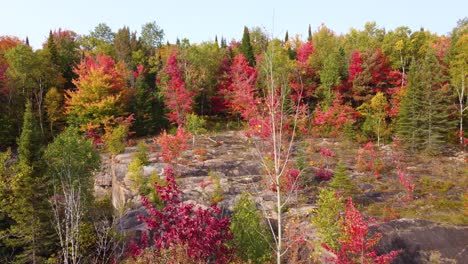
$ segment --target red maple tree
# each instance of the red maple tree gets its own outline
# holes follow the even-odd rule
[[[180,126],[185,124],[186,120],[186,115],[192,112],[193,98],[195,92],[187,89],[185,83],[183,76],[183,70],[179,67],[177,57],[177,53],[173,52],[169,57],[166,65],[164,69],[166,75],[165,82],[161,90],[165,98],[164,102],[166,107],[171,111],[167,115],[170,122],[176,124]]]
[[[258,107],[257,92],[255,88],[255,84],[257,76],[257,72],[255,68],[250,66],[242,53],[235,57],[230,70],[230,85],[221,91],[225,98],[229,107],[233,113],[240,114],[244,120],[249,120],[256,116]]]

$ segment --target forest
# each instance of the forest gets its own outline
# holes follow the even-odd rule
[[[194,43],[184,38],[171,43],[165,40],[165,31],[155,22],[145,23],[138,32],[125,26],[114,32],[106,23],[100,23],[88,34],[80,35],[69,29],[52,29],[40,48],[34,50],[27,39],[0,35],[0,263],[353,263],[460,263],[468,258],[468,161],[467,148],[468,94],[466,88],[468,65],[468,19],[464,18],[446,35],[439,35],[423,28],[414,31],[404,26],[388,30],[370,21],[361,29],[351,29],[345,34],[338,34],[323,24],[315,28],[309,24],[306,36],[285,33],[284,38],[273,37],[262,27],[244,27],[242,38],[229,40],[213,35],[214,41]],[[402,224],[412,220],[407,228],[421,224],[428,230],[432,225],[461,236],[461,253],[451,253],[443,248],[412,249],[403,236],[397,244],[389,238],[392,225]]]

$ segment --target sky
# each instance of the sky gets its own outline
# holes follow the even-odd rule
[[[129,26],[130,30],[140,32],[142,24],[154,21],[165,31],[165,39],[172,43],[178,38],[188,38],[191,43],[214,40],[215,36],[223,36],[229,41],[233,38],[238,39],[242,37],[243,27],[259,26],[275,37],[284,37],[285,31],[289,30],[289,37],[299,34],[306,38],[309,23],[314,31],[323,23],[338,34],[347,33],[351,28],[362,29],[366,22],[375,21],[379,27],[383,27],[389,30],[401,26],[407,26],[413,30],[418,30],[422,27],[440,35],[446,34],[454,28],[458,20],[468,16],[468,0],[392,0],[388,1],[366,0],[308,0],[233,0],[179,0],[64,0],[0,0],[0,35],[12,35],[24,39],[27,35],[33,48],[40,48],[51,30],[60,28],[72,30],[79,34],[88,34],[98,23],[105,22],[114,32],[124,26]]]

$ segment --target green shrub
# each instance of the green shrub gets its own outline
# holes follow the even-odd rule
[[[318,199],[316,204],[317,208],[313,210],[312,222],[315,226],[322,243],[325,243],[331,247],[336,250],[338,249],[338,241],[342,232],[341,231],[341,224],[342,220],[340,216],[340,212],[344,211],[344,206],[341,198],[334,189],[326,188],[321,188],[319,192]]]
[[[149,148],[147,144],[143,141],[139,141],[137,145],[137,152],[135,153],[135,157],[139,159],[141,162],[143,166],[145,166],[149,164]]]
[[[236,250],[236,255],[245,262],[256,263],[264,263],[271,259],[272,253],[270,246],[272,239],[271,233],[266,225],[262,221],[262,216],[261,214],[247,193],[243,193],[240,197],[234,208],[234,212],[231,219],[231,230],[235,236],[232,241],[232,245]]]
[[[107,149],[112,155],[116,155],[123,152],[125,149],[125,140],[127,136],[128,132],[128,127],[124,125],[120,125],[110,130],[112,131],[106,131],[106,133],[104,137],[105,144]]]

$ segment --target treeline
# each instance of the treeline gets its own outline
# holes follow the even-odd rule
[[[307,131],[322,136],[336,136],[344,134],[360,141],[374,140],[387,142],[396,134],[413,149],[425,149],[437,152],[444,143],[455,141],[464,144],[467,93],[465,89],[467,54],[467,20],[460,20],[449,36],[439,36],[423,29],[412,32],[408,27],[399,27],[393,30],[380,29],[375,23],[367,23],[362,30],[351,29],[346,35],[338,35],[322,24],[314,33],[309,25],[307,40],[303,40],[298,36],[290,37],[287,31],[284,39],[272,39],[259,28],[245,29],[242,41],[222,39],[193,45],[185,38],[173,44],[164,42],[164,31],[154,22],[143,25],[139,36],[126,26],[114,32],[105,24],[99,24],[90,34],[80,36],[68,30],[51,31],[42,48],[34,51],[28,45],[28,41],[22,41],[15,37],[1,37],[0,41],[1,135],[1,146],[12,146],[19,135],[26,101],[30,101],[43,138],[48,140],[69,124],[78,125],[85,132],[104,135],[106,126],[114,126],[118,117],[127,117],[132,114],[135,119],[131,128],[138,136],[152,134],[168,126],[163,89],[170,74],[165,69],[171,55],[175,55],[182,82],[191,95],[193,112],[202,116],[227,115],[231,113],[225,91],[232,83],[235,58],[241,53],[258,74],[253,81],[260,88],[262,80],[263,54],[268,48],[277,45],[277,51],[282,54],[276,58],[286,72],[292,90],[302,87],[302,101],[307,104],[308,121]]]

